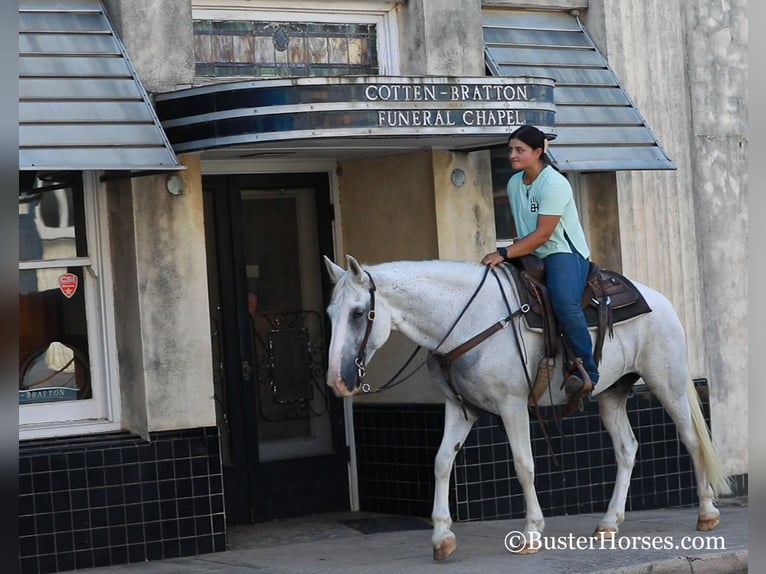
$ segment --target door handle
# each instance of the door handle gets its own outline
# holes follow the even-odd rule
[[[252,368],[249,362],[250,361],[243,361],[242,364],[242,376],[244,381],[246,382],[250,382],[251,378],[252,370]]]

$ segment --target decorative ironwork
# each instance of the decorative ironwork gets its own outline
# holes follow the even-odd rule
[[[251,316],[251,325],[256,361],[255,378],[258,388],[258,414],[266,421],[273,422],[303,419],[319,416],[328,411],[329,398],[324,381],[325,367],[323,316],[311,310],[284,313],[273,313]]]
[[[274,32],[272,38],[274,46],[277,51],[283,52],[287,49],[290,38],[287,29],[283,26],[278,26]]]

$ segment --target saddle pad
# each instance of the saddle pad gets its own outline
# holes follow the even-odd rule
[[[602,269],[597,269],[594,274],[590,274],[583,296],[584,314],[589,328],[598,327],[598,309],[591,299],[594,295],[594,288],[597,293],[604,293],[612,299],[611,309],[612,323],[617,324],[649,312],[651,309],[641,293],[630,280],[618,272]],[[534,280],[526,272],[510,262],[502,266],[513,278],[521,305],[528,304],[531,310],[523,315],[529,329],[542,330],[544,324],[540,303],[531,290],[530,282]]]

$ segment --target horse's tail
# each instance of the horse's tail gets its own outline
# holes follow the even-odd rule
[[[724,470],[719,458],[714,448],[700,405],[700,399],[692,380],[688,378],[687,397],[691,412],[694,429],[699,440],[701,453],[707,479],[714,492],[714,496],[728,495],[732,493],[730,481]]]

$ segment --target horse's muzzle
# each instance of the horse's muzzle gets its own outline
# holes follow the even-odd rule
[[[334,380],[332,387],[337,397],[349,397],[353,396],[359,392],[359,387],[352,385],[347,385],[346,381],[342,378],[339,377]]]

